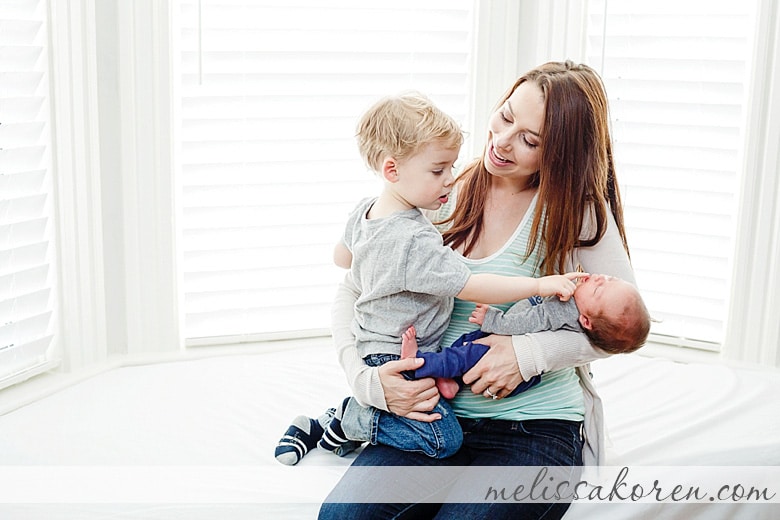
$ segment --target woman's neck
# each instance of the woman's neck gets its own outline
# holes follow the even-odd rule
[[[527,212],[537,191],[536,187],[529,187],[526,182],[516,182],[506,179],[493,179],[488,192],[484,212],[483,229],[468,257],[475,259],[485,258],[492,255],[502,248],[514,234]]]
[[[492,176],[489,189],[493,194],[501,196],[508,195],[517,195],[523,192],[531,191],[533,195],[537,192],[537,187],[534,182],[534,177],[529,176],[518,178],[511,178]]]

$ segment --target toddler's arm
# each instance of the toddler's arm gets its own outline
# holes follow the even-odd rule
[[[333,256],[334,262],[336,266],[346,269],[350,269],[352,261],[352,254],[343,241],[337,243],[334,249]]]
[[[470,276],[465,285],[457,297],[464,300],[487,303],[501,303],[512,302],[538,295],[543,297],[557,295],[564,301],[568,300],[574,292],[575,286],[574,280],[580,277],[587,276],[587,273],[572,272],[564,275],[554,275],[537,278],[518,276],[504,276],[487,273],[480,273]]]

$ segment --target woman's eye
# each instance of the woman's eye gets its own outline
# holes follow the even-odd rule
[[[523,143],[524,142],[528,147],[532,148],[536,148],[538,145],[538,144],[530,142],[526,137],[524,133],[522,136]]]
[[[503,121],[509,123],[511,123],[511,121],[504,112],[500,112],[500,115]]]
[[[443,172],[443,170],[441,169],[437,170],[435,170],[432,172],[436,175],[441,175]]]

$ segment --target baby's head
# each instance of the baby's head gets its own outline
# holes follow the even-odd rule
[[[463,134],[457,122],[437,107],[426,97],[419,93],[411,92],[400,95],[385,97],[376,103],[364,113],[358,123],[356,136],[360,153],[367,165],[376,172],[381,172],[382,161],[389,155],[398,161],[402,161],[417,153],[425,145],[435,142],[442,144],[446,148],[458,151],[463,143]]]
[[[594,346],[610,353],[628,353],[639,349],[645,342],[649,333],[651,318],[636,286],[618,278],[595,274],[582,278],[574,293],[574,298],[580,313],[579,321]]]

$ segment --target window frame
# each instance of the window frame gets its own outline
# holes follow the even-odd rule
[[[50,84],[52,123],[52,168],[57,229],[55,237],[58,280],[59,351],[56,356],[62,359],[62,370],[71,371],[105,359],[105,307],[103,283],[101,200],[98,196],[100,180],[97,111],[94,103],[97,81],[95,58],[94,33],[89,29],[95,25],[90,2],[49,2]]]
[[[181,322],[176,221],[178,214],[174,140],[174,64],[169,53],[175,37],[175,1],[102,2],[96,12],[96,0],[48,1],[50,13],[51,64],[53,163],[58,224],[56,240],[59,268],[62,365],[59,384],[70,384],[78,372],[85,378],[100,370],[123,364],[181,357],[185,347],[179,331]],[[780,32],[780,15],[772,0],[759,0],[751,87],[746,94],[749,101],[744,166],[740,196],[735,261],[726,339],[720,354],[650,344],[641,351],[648,355],[670,355],[680,360],[735,360],[777,366],[780,361],[780,329],[776,311],[780,296],[780,245],[777,238],[780,227],[780,191],[774,172],[780,171],[780,156],[774,146],[780,139],[780,56],[777,43]],[[500,94],[519,74],[544,61],[565,59],[584,60],[584,8],[573,9],[566,0],[519,2],[500,0],[476,4],[479,15],[475,53],[475,85],[468,125],[471,153],[478,154],[484,145],[486,118]],[[6,388],[4,410],[32,399],[33,391],[13,400]],[[115,133],[113,141],[102,138],[103,128]]]
[[[32,96],[40,95],[45,106],[44,115],[27,122],[30,126],[40,124],[44,129],[45,143],[35,143],[42,153],[34,157],[40,162],[38,169],[43,172],[41,185],[36,193],[30,191],[26,196],[40,204],[35,214],[18,215],[17,202],[24,196],[12,195],[10,201],[10,229],[20,224],[25,228],[33,218],[38,222],[46,221],[45,230],[35,229],[41,232],[40,242],[32,245],[37,248],[41,243],[45,252],[35,256],[40,263],[24,260],[22,265],[14,261],[15,251],[27,249],[14,238],[15,230],[9,240],[11,270],[3,273],[3,277],[11,280],[10,293],[17,296],[4,295],[12,302],[9,316],[0,315],[0,323],[29,336],[20,342],[13,336],[10,344],[0,344],[4,369],[0,375],[0,389],[7,387],[59,366],[61,362],[58,344],[59,338],[59,308],[57,278],[56,232],[54,228],[57,224],[56,213],[53,164],[53,104],[51,96],[51,75],[48,65],[51,60],[48,5],[43,2],[30,2],[20,4],[20,11],[16,15],[13,4],[3,10],[3,21],[18,21],[23,31],[41,18],[27,19],[28,9],[35,8],[35,14],[45,18],[43,33],[39,26],[33,46],[45,46],[44,59],[37,54],[25,53],[21,55],[34,59],[36,63],[24,62],[38,72],[42,66],[46,69],[43,91],[27,92]],[[24,302],[31,294],[21,294],[15,282],[17,275],[24,279],[21,285],[27,285],[30,271],[35,271],[36,293],[47,292],[47,306],[37,301],[32,312]],[[29,332],[25,332],[25,322],[37,322],[36,332],[40,337],[30,339]],[[24,174],[19,171],[19,166],[12,157],[10,167],[11,176],[21,179]],[[21,151],[19,144],[10,138],[10,151]],[[12,33],[10,41],[5,41],[2,45],[21,45]],[[15,97],[13,86],[0,97]],[[23,136],[22,140],[27,146],[21,145],[22,149],[33,145],[28,137]],[[23,241],[31,238],[23,231],[19,238]],[[33,70],[22,67],[23,74],[31,74]],[[42,316],[49,313],[49,318],[43,323]],[[17,307],[26,308],[17,314]],[[2,173],[8,173],[9,169],[4,167]],[[5,127],[8,135],[11,127]],[[13,222],[20,217],[25,220]],[[26,165],[31,168],[32,160]],[[25,123],[20,120],[11,123]]]
[[[154,9],[150,0],[129,4],[119,3],[120,19],[133,21],[119,27],[120,63],[131,63],[134,69],[121,83],[130,86],[122,100],[123,135],[141,135],[149,129],[134,117],[134,111],[145,104],[151,107],[147,115],[168,122],[155,128],[147,140],[126,145],[122,158],[153,156],[152,168],[136,172],[139,178],[132,182],[125,181],[126,189],[122,199],[130,206],[125,211],[126,232],[134,232],[133,244],[153,251],[164,268],[147,283],[141,283],[140,273],[147,274],[140,259],[124,258],[129,263],[127,287],[147,287],[128,300],[128,316],[136,316],[136,324],[128,327],[128,337],[139,330],[155,330],[142,324],[156,324],[168,338],[174,338],[179,327],[171,328],[168,319],[180,319],[178,296],[165,298],[174,310],[155,315],[138,302],[153,300],[159,287],[176,288],[168,281],[178,276],[175,248],[165,246],[178,238],[175,231],[168,230],[162,235],[155,231],[157,219],[144,219],[141,209],[129,203],[139,200],[141,184],[147,183],[161,194],[152,200],[152,212],[175,219],[179,209],[168,207],[164,194],[175,192],[175,150],[168,157],[162,144],[174,142],[172,121],[174,107],[171,102],[173,63],[162,50],[169,49],[175,36],[175,1]],[[778,14],[770,0],[759,0],[759,11],[752,70],[752,82],[746,98],[751,100],[745,138],[751,147],[745,151],[744,170],[754,175],[742,175],[738,238],[726,339],[721,352],[728,358],[761,361],[777,360],[778,354],[758,354],[759,347],[737,346],[747,344],[766,344],[779,334],[773,328],[770,302],[752,298],[748,294],[777,294],[780,284],[772,270],[780,255],[770,238],[776,227],[778,202],[769,172],[776,171],[779,160],[772,153],[771,143],[777,133],[777,118],[771,110],[777,103],[770,94],[777,86],[778,56],[773,46],[778,34]],[[584,60],[587,9],[562,0],[517,3],[504,0],[495,2],[478,2],[476,8],[478,15],[474,55],[476,71],[467,129],[471,154],[478,154],[484,145],[486,118],[503,91],[519,74],[539,63],[555,59]],[[134,172],[130,162],[123,160],[128,175]],[[153,41],[157,47],[144,45],[143,41]],[[752,339],[760,330],[762,339]],[[507,45],[507,41],[517,41],[518,45]],[[732,326],[737,322],[746,324],[739,327]],[[743,286],[756,290],[742,291]],[[670,346],[673,351],[686,350]]]
[[[175,51],[183,73],[176,80],[183,96],[176,101],[181,110],[181,164],[176,167],[182,183],[183,282],[186,346],[248,342],[289,335],[322,337],[329,334],[329,309],[333,291],[345,273],[331,263],[331,249],[342,233],[344,220],[356,202],[377,190],[378,182],[361,161],[352,136],[356,119],[375,96],[397,90],[420,89],[462,121],[467,108],[472,42],[473,0],[418,5],[413,2],[357,4],[350,0],[324,5],[309,1],[291,4],[277,1],[223,3],[204,0],[180,0],[181,48]]]
[[[780,13],[771,0],[758,0],[748,88],[745,93],[746,117],[740,177],[731,281],[727,297],[728,304],[724,340],[719,352],[701,350],[691,346],[669,344],[651,339],[641,352],[645,355],[667,356],[677,360],[714,362],[725,360],[780,366],[780,326],[777,309],[780,304],[780,244],[777,238],[780,227],[780,188],[774,172],[780,171],[780,157],[775,144],[780,141],[780,103],[776,94],[780,86],[780,53],[778,43],[780,36]],[[526,28],[548,38],[538,37],[535,52],[537,62],[568,59],[581,62],[585,60],[587,28],[587,9],[570,9],[566,0],[553,0],[536,11],[538,29]]]
[[[758,0],[749,90],[745,97],[747,104],[740,191],[729,310],[726,323],[726,337],[722,351],[726,358],[772,366],[780,366],[780,321],[777,316],[780,300],[780,239],[780,184],[777,174],[780,169],[780,153],[777,148],[780,136],[780,12],[772,0]]]

